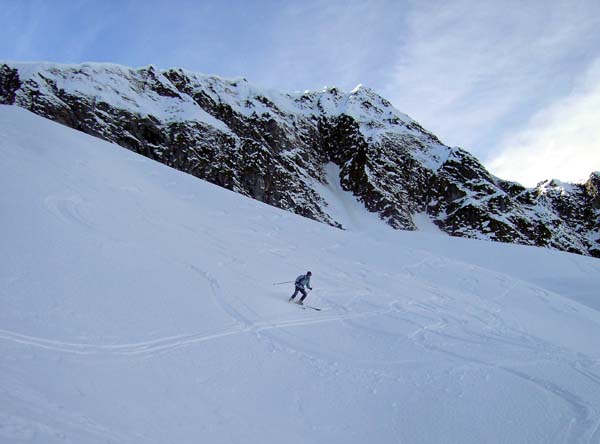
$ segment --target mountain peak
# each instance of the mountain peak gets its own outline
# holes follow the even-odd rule
[[[600,229],[600,214],[591,193],[597,188],[598,174],[594,172],[591,186],[565,184],[556,180],[545,181],[529,190],[492,176],[477,159],[464,150],[446,146],[436,137],[371,89],[360,85],[347,93],[335,87],[305,93],[285,93],[252,85],[244,78],[229,79],[173,68],[161,71],[151,65],[137,69],[111,64],[60,65],[45,63],[0,63],[0,103],[20,106],[43,116],[112,142],[205,180],[261,201],[334,226],[343,227],[328,204],[323,185],[333,180],[326,172],[336,170],[341,190],[349,192],[368,210],[396,229],[415,230],[415,214],[427,215],[435,225],[450,235],[549,247],[600,257],[600,242],[594,234]]]

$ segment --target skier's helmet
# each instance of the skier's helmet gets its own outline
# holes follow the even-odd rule
[[[307,274],[308,276],[312,276],[312,275],[311,271],[308,271]]]

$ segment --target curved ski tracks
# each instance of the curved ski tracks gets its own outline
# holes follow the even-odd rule
[[[77,343],[32,336],[8,330],[0,330],[0,340],[62,353],[81,355],[96,355],[130,357],[136,356],[150,358],[180,349],[231,336],[250,333],[276,343],[286,349],[313,359],[327,361],[345,359],[349,365],[358,364],[348,357],[328,355],[322,351],[300,346],[294,341],[287,340],[285,336],[290,334],[289,328],[323,323],[344,322],[355,328],[369,328],[356,321],[361,318],[379,316],[393,316],[416,327],[406,338],[424,349],[447,356],[462,366],[477,366],[497,370],[520,380],[553,397],[557,397],[571,410],[573,418],[563,433],[556,437],[556,442],[569,443],[597,443],[600,439],[600,408],[587,402],[578,394],[545,378],[526,372],[524,364],[536,361],[552,361],[568,367],[595,386],[600,386],[600,376],[594,373],[591,368],[599,363],[597,359],[564,350],[505,323],[498,314],[492,298],[484,305],[467,305],[467,313],[460,313],[451,306],[454,298],[434,285],[422,289],[432,297],[415,300],[395,300],[377,310],[349,311],[344,307],[344,313],[321,312],[306,316],[306,311],[300,315],[281,319],[252,321],[260,316],[247,305],[236,299],[232,300],[222,292],[220,282],[209,273],[194,266],[189,267],[210,284],[212,302],[231,318],[231,324],[220,329],[171,336],[131,343],[117,344],[97,344]],[[484,346],[490,343],[503,343],[514,351],[527,353],[527,359],[516,358],[484,359],[467,355],[439,345],[438,339],[455,343],[463,342],[471,346]],[[522,283],[513,280],[499,297],[501,299]],[[472,323],[480,323],[487,328],[472,328]],[[379,373],[374,369],[362,368],[373,373]],[[465,316],[469,316],[469,322],[465,322]],[[276,330],[285,334],[274,334]],[[398,359],[388,361],[394,364]]]

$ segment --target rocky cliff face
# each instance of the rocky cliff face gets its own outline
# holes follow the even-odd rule
[[[175,69],[160,71],[152,67],[137,69],[105,64],[62,65],[38,63],[0,63],[0,103],[20,106],[56,121],[112,142],[183,171],[245,195],[316,220],[340,227],[319,190],[326,181],[338,180],[343,189],[353,193],[367,208],[396,229],[416,230],[413,220],[416,213],[426,213],[439,228],[451,235],[542,246],[600,257],[600,174],[595,172],[585,184],[565,184],[554,180],[541,183],[532,189],[494,177],[467,151],[446,146],[412,119],[398,111],[386,100],[367,88],[359,87],[349,93],[333,88],[318,92],[287,94],[255,88],[244,79],[229,80]],[[327,177],[325,166],[331,162],[339,166],[339,177]]]

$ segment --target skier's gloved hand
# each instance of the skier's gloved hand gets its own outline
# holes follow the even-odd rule
[[[312,287],[307,287],[312,291],[313,290]]]

